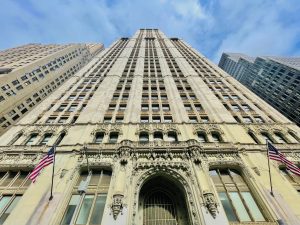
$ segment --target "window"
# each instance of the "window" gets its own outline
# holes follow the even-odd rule
[[[78,105],[72,105],[68,108],[68,112],[74,112],[76,109]]]
[[[149,110],[149,106],[145,104],[143,104],[141,108],[142,111],[148,111]]]
[[[174,132],[168,132],[168,141],[171,142],[177,142],[178,141],[177,134]]]
[[[240,111],[240,109],[238,105],[232,105],[233,112],[234,111]]]
[[[110,117],[104,117],[104,123],[110,123],[112,118]]]
[[[274,133],[274,134],[276,137],[278,141],[278,143],[287,143],[287,141],[281,133],[277,132]]]
[[[66,122],[68,118],[69,117],[61,117],[58,122],[59,123],[61,124],[66,123]]]
[[[254,142],[255,140],[255,143],[260,144],[259,140],[257,138],[252,132],[248,132],[249,136],[253,139]]]
[[[218,194],[227,217],[230,222],[253,222],[266,221],[258,205],[252,195],[251,192],[243,178],[239,172],[233,169],[210,169],[210,175],[216,187]]]
[[[126,105],[125,104],[121,104],[119,107],[119,111],[125,111],[126,107]]]
[[[40,145],[47,145],[48,142],[52,136],[52,134],[50,133],[46,133],[48,134],[45,134],[41,142],[40,141]]]
[[[199,104],[195,104],[195,107],[198,112],[201,111],[203,111],[203,109],[201,105]]]
[[[25,145],[32,145],[33,141],[34,142],[38,135],[37,133],[32,133],[34,134],[31,134],[29,139],[27,141]]]
[[[192,109],[191,105],[184,105],[184,106],[186,110],[187,111],[191,111]]]
[[[159,116],[153,116],[152,120],[154,124],[155,123],[160,123],[161,121]]]
[[[219,133],[215,132],[211,132],[213,133],[211,134],[213,142],[222,142],[222,139]]]
[[[67,134],[64,132],[62,132],[56,141],[55,145],[59,145],[65,136]]]
[[[49,117],[47,121],[45,122],[48,123],[50,124],[55,122],[56,118],[57,117]]]
[[[162,132],[154,132],[154,136],[153,134],[154,138],[154,141],[163,141],[163,136]]]
[[[104,133],[102,132],[97,132],[95,136],[94,144],[95,143],[102,143],[104,137]]]
[[[269,134],[265,132],[262,132],[261,134],[262,136],[265,140],[270,142],[273,143],[273,142]]]
[[[201,117],[201,121],[204,123],[208,123],[209,122],[209,118],[207,117]]]
[[[167,123],[171,123],[172,121],[172,117],[164,117],[164,122]]]
[[[117,116],[115,120],[116,123],[122,123],[124,119],[123,117]]]
[[[143,117],[145,116],[141,117],[141,123],[148,123],[149,121],[149,117]]]
[[[287,133],[292,136],[297,142],[299,142],[299,138],[296,136],[297,135],[290,131]]]
[[[242,105],[243,110],[246,111],[250,111],[252,109],[247,105]]]
[[[255,121],[258,123],[264,123],[263,119],[260,117],[254,117]]]
[[[201,143],[203,143],[207,142],[207,138],[205,134],[206,133],[199,132],[197,133],[198,137],[198,141]]]
[[[14,137],[10,143],[10,145],[15,144],[20,138],[23,134],[24,133],[20,133],[18,134]]]
[[[223,98],[225,100],[229,100],[229,96],[228,95],[224,95]]]
[[[109,139],[109,143],[117,143],[118,139],[118,133],[116,132],[112,132],[111,134],[110,132]]]
[[[252,123],[252,121],[250,117],[243,117],[243,122],[246,123]]]
[[[149,193],[149,194],[145,199],[143,213],[143,225],[159,225],[168,224],[173,225],[178,224],[178,217],[177,213],[176,206],[174,203],[174,199],[167,195],[166,192],[159,190],[155,190],[153,193],[153,191]]]
[[[139,141],[142,142],[149,142],[149,134],[145,132],[141,132],[139,136]]]
[[[159,105],[157,104],[153,104],[152,107],[152,111],[159,111]]]
[[[73,194],[68,205],[66,209],[65,214],[62,220],[61,225],[70,225],[72,220],[76,224],[101,224],[103,213],[105,208],[106,200],[111,178],[111,172],[104,170],[92,170],[92,174],[91,179],[88,185],[89,190],[88,194],[82,195],[77,194]],[[79,181],[78,179],[77,185],[73,188],[73,192],[76,193],[79,185],[82,180],[86,179],[87,175],[87,172],[82,172]],[[78,204],[79,207],[77,211],[75,210]]]
[[[193,116],[190,116],[189,119],[190,123],[197,123],[198,122],[197,117]]]
[[[58,107],[56,111],[61,112],[65,110],[66,106],[67,105],[62,105]]]

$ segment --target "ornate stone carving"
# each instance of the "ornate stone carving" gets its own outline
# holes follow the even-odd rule
[[[111,206],[113,217],[116,221],[118,215],[122,212],[123,206],[123,201],[124,195],[120,194],[114,194],[113,197],[113,201]]]
[[[204,205],[205,205],[207,209],[213,217],[214,218],[216,218],[217,212],[218,212],[217,205],[215,198],[213,193],[208,191],[204,191],[203,195],[204,199]]]
[[[223,130],[221,129],[219,125],[215,124],[196,124],[198,125],[194,125],[194,134],[195,134],[200,131],[204,132],[208,134],[215,131],[215,132],[219,132],[220,134],[224,134]]]
[[[259,170],[258,167],[252,167],[253,171],[259,176],[261,175]]]

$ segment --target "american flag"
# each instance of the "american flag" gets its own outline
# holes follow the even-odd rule
[[[267,144],[269,156],[270,159],[275,160],[281,162],[285,164],[287,169],[291,171],[293,173],[299,176],[300,176],[300,168],[297,167],[294,163],[290,161],[279,151],[269,142],[267,142]]]
[[[54,159],[55,150],[55,146],[52,146],[45,156],[42,159],[39,163],[34,169],[29,176],[29,179],[31,179],[33,183],[35,182],[38,175],[39,175],[43,168],[44,168],[49,165],[53,163]]]

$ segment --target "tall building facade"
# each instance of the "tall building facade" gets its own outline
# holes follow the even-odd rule
[[[262,98],[280,112],[298,125],[300,125],[300,57],[277,57],[273,56],[257,57],[256,58],[237,53],[223,53],[218,66],[231,75],[243,84],[260,97]]]
[[[67,81],[39,105],[0,137],[1,194],[5,197],[0,214],[0,220],[8,224],[46,224],[163,225],[255,224],[260,225],[299,224],[300,214],[300,189],[299,178],[290,173],[282,164],[271,162],[271,168],[274,197],[270,193],[266,140],[270,141],[292,161],[299,165],[300,157],[300,129],[281,114],[203,56],[185,42],[177,38],[168,38],[158,29],[140,29],[130,38],[122,38],[96,56],[81,70]],[[57,145],[54,175],[53,199],[49,201],[52,167],[46,167],[33,185],[28,180],[28,174],[52,145]]]
[[[62,84],[71,76],[73,75],[97,54],[104,49],[103,44],[73,44],[61,45],[51,44],[47,45],[37,44],[30,44],[14,48],[0,52],[0,135],[10,126],[18,121],[34,107],[38,104]]]

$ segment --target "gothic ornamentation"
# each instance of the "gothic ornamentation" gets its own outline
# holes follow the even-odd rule
[[[216,218],[217,212],[218,212],[217,205],[215,198],[213,193],[208,191],[204,191],[203,195],[204,199],[204,204],[206,207],[208,211],[209,211],[213,218]]]
[[[169,177],[173,177],[177,181],[182,184],[185,190],[187,198],[186,200],[189,205],[192,216],[193,224],[198,224],[196,216],[196,210],[194,201],[194,197],[190,188],[190,184],[194,183],[192,173],[188,164],[184,162],[178,162],[162,160],[163,161],[157,160],[152,160],[149,162],[143,162],[137,163],[134,167],[133,171],[135,171],[133,175],[139,177],[136,183],[136,186],[134,194],[134,199],[133,206],[134,210],[133,215],[133,222],[137,212],[137,206],[138,194],[141,187],[144,181],[158,172],[163,173]]]
[[[224,134],[223,130],[221,129],[219,125],[215,124],[198,124],[194,125],[194,134],[198,134],[196,133],[200,131],[207,133],[208,134],[215,131],[221,133],[219,134]]]
[[[259,171],[258,167],[252,167],[253,171],[259,176],[261,175],[260,170]]]
[[[123,201],[124,195],[120,194],[114,194],[113,197],[113,201],[111,207],[112,212],[113,216],[113,217],[116,221],[118,215],[122,212],[123,206]]]

